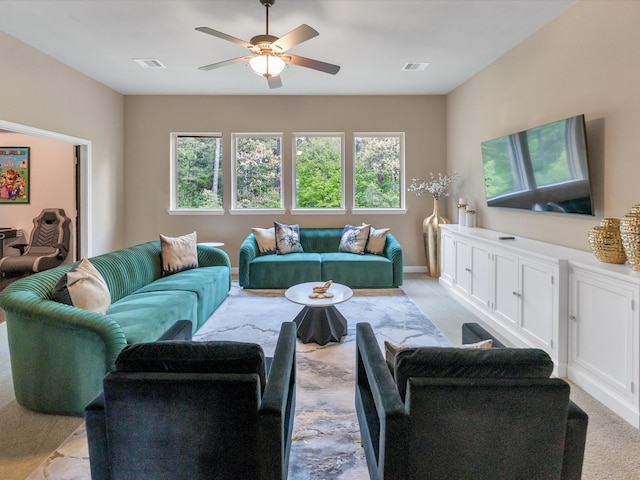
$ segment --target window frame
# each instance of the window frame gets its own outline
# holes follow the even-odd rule
[[[291,171],[291,183],[290,187],[291,195],[291,206],[290,213],[293,215],[335,215],[346,214],[347,210],[346,203],[346,174],[345,170],[346,164],[345,156],[346,151],[345,140],[345,132],[293,132],[291,135],[291,150],[292,154]],[[340,197],[341,206],[329,208],[308,208],[296,206],[297,196],[296,187],[297,183],[296,168],[297,151],[296,144],[297,137],[335,137],[340,138],[341,148],[341,171],[340,175],[341,189]]]
[[[231,203],[230,214],[235,215],[263,215],[284,214],[286,211],[284,199],[285,186],[284,181],[285,176],[284,171],[284,157],[283,153],[284,135],[282,132],[262,132],[258,133],[231,133],[231,160],[230,164],[231,174]],[[280,201],[280,208],[237,208],[237,164],[236,155],[238,138],[267,138],[278,138],[280,142]]]
[[[352,132],[352,139],[353,160],[352,165],[352,199],[351,209],[352,213],[365,214],[403,214],[407,212],[406,203],[406,189],[405,166],[405,132]],[[356,199],[356,137],[398,137],[400,148],[399,157],[399,182],[400,206],[387,208],[379,207],[372,208],[366,207],[355,207]]]
[[[222,132],[170,132],[170,202],[168,212],[171,215],[222,215],[225,213],[224,202],[224,189],[223,192],[223,206],[220,208],[178,208],[177,204],[178,194],[178,160],[177,156],[178,140],[181,137],[205,137],[220,138],[222,141],[223,153],[222,164],[224,176],[224,138]]]

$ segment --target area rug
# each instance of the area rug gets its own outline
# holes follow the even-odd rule
[[[382,347],[384,339],[399,344],[449,346],[448,341],[400,289],[379,289],[375,290],[356,290],[352,299],[337,306],[348,321],[348,332],[341,342],[320,346],[314,343],[304,344],[298,340],[297,353],[297,373],[296,410],[289,473],[290,480],[324,479],[365,480],[369,478],[360,438],[355,408],[355,325],[360,322],[370,322]],[[214,339],[249,341],[261,344],[267,356],[272,355],[281,323],[292,320],[302,308],[285,299],[281,290],[259,291],[245,291],[234,284],[228,298],[193,338],[200,341]],[[32,474],[28,480],[90,480],[86,437],[83,425]]]

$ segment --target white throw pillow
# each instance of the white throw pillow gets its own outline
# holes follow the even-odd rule
[[[197,247],[196,242],[196,232],[179,237],[170,237],[160,234],[161,251],[162,259],[162,276],[166,276],[190,269],[198,267]]]
[[[376,229],[373,227],[371,227],[367,244],[364,252],[378,255],[382,255],[384,253],[384,249],[386,245],[387,233],[391,230],[388,228]]]
[[[259,250],[261,255],[274,254],[276,253],[275,227],[272,227],[267,229],[255,227],[251,229],[254,236],[258,245]]]
[[[105,314],[111,305],[111,299],[109,290],[104,279],[100,273],[88,259],[84,258],[78,265],[66,273],[57,283],[52,292],[52,299],[56,301],[101,314]]]
[[[486,339],[488,340],[483,340],[478,342],[467,344],[465,344],[461,345],[461,348],[466,349],[491,349],[493,346],[493,340],[491,339]]]

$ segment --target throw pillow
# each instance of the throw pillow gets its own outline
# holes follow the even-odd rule
[[[101,314],[105,314],[110,306],[111,302],[110,292],[104,279],[100,273],[88,259],[84,258],[61,278],[54,287],[52,293],[52,300]]]
[[[384,253],[384,249],[386,244],[387,234],[390,230],[389,228],[376,229],[371,226],[368,240],[366,246],[365,251],[372,254],[381,255]]]
[[[397,345],[385,340],[384,342],[385,352],[385,359],[388,366],[393,375],[395,368],[395,361],[397,353],[405,349],[410,348],[418,348],[418,346],[408,345]]]
[[[274,222],[275,239],[276,247],[276,254],[301,253],[304,251],[300,242],[299,225],[290,225],[282,224],[278,222]]]
[[[461,348],[466,349],[489,349],[493,347],[493,340],[491,339],[486,339],[488,340],[483,340],[478,342],[466,344],[461,345]]]
[[[198,261],[196,241],[196,232],[194,232],[180,237],[170,237],[160,234],[162,265],[162,276],[166,276],[190,269],[199,267]]]
[[[275,231],[274,227],[268,228],[269,229],[255,227],[251,229],[254,236],[258,245],[259,251],[261,255],[274,254],[276,253],[276,248]]]
[[[339,245],[338,251],[341,252],[361,254],[364,254],[367,241],[369,237],[370,225],[366,224],[365,225],[359,226],[346,225],[343,230],[342,236]]]

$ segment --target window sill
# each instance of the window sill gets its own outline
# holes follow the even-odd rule
[[[224,215],[225,211],[224,209],[169,209],[167,211],[169,215],[196,215],[194,216],[201,215]]]

